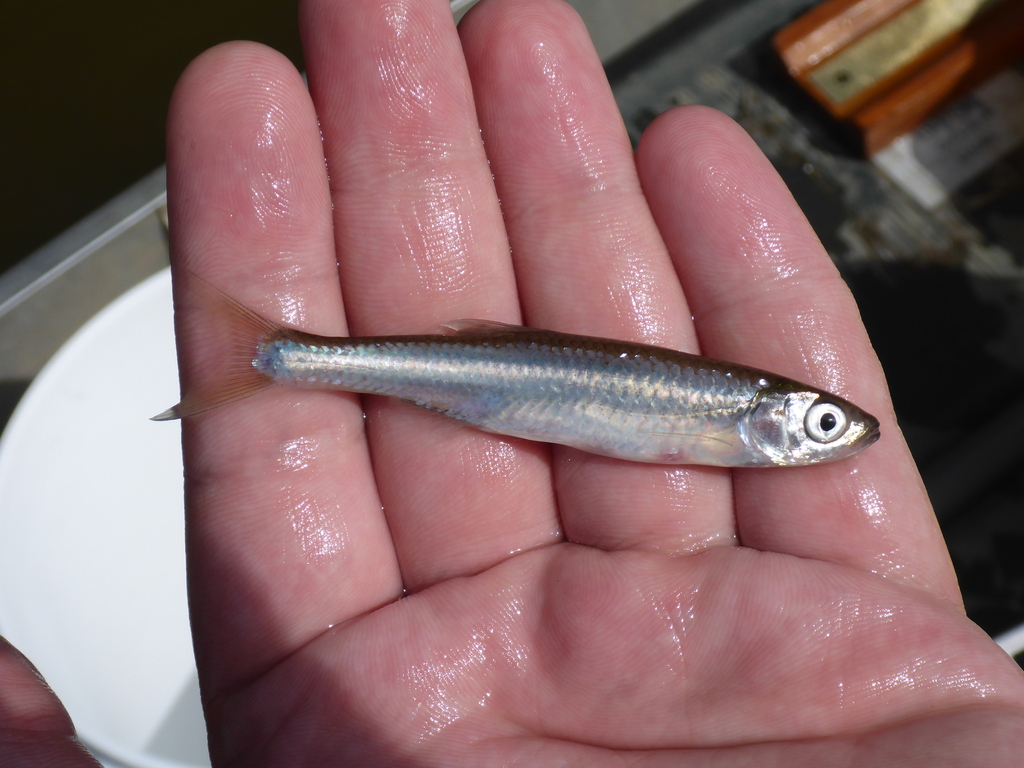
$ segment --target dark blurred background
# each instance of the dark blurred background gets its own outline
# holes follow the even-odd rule
[[[176,79],[190,60],[208,47],[227,40],[252,39],[281,50],[301,68],[302,62],[296,19],[297,0],[181,0],[169,4],[129,0],[32,0],[9,0],[0,4],[0,142],[4,155],[0,203],[0,273],[164,162],[164,124],[168,101]]]

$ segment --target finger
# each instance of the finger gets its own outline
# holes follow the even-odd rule
[[[98,764],[87,752],[75,735],[74,726],[60,702],[28,660],[4,639],[0,637],[0,764],[10,768],[98,768]]]
[[[397,565],[373,482],[357,399],[350,395],[273,390],[184,422],[191,618],[204,685],[209,691],[267,666],[330,625],[393,599],[400,593]],[[284,57],[260,45],[239,43],[220,46],[199,57],[182,75],[171,103],[168,128],[168,187],[172,257],[175,269],[177,329],[183,390],[194,386],[224,350],[207,331],[210,323],[187,276],[191,271],[269,318],[314,332],[340,334],[345,331],[334,261],[328,189],[315,114],[299,74]]]
[[[653,124],[642,142],[638,158],[641,178],[691,304],[704,350],[710,355],[763,368],[815,385],[853,401],[880,419],[882,440],[851,460],[813,467],[735,472],[734,489],[741,542],[750,547],[845,563],[909,581],[956,601],[960,600],[945,548],[916,469],[897,428],[883,377],[851,295],[776,172],[741,128],[717,112],[699,108],[671,111]]]
[[[311,88],[320,115],[331,178],[339,263],[347,314],[355,334],[436,332],[443,321],[467,317],[518,321],[517,297],[500,212],[479,135],[468,79],[449,4],[441,0],[354,0],[344,3],[310,0],[302,6],[302,28]],[[560,538],[551,490],[546,446],[485,434],[399,402],[368,399],[368,425],[375,469],[407,589],[414,591],[450,576],[476,572],[517,552]]]
[[[515,258],[516,275],[528,324],[570,332],[648,342],[691,351],[697,349],[690,313],[670,261],[641,193],[627,136],[606,79],[583,24],[570,6],[556,0],[508,0],[480,5],[467,16],[461,28],[485,140]],[[674,551],[694,551],[733,540],[728,474],[718,469],[639,465],[557,448],[559,507],[567,535],[574,541],[606,548],[649,547]]]

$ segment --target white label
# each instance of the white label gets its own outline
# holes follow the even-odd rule
[[[872,158],[873,162],[928,209],[934,209],[954,191],[986,169],[1024,139],[1024,75],[1011,67],[997,75],[911,133],[901,137]]]

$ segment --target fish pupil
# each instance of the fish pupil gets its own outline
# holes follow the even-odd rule
[[[831,413],[825,413],[820,417],[819,425],[822,431],[826,433],[831,432],[837,425],[837,420],[835,415]]]

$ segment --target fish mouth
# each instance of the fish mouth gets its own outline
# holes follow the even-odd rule
[[[881,436],[879,421],[872,419],[864,423],[864,427],[865,431],[857,442],[859,447],[865,448],[875,443]]]

